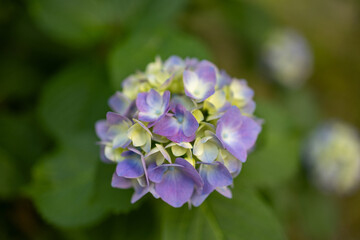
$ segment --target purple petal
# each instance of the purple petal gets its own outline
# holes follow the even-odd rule
[[[177,132],[178,133],[172,136],[167,136],[168,139],[176,143],[186,142],[190,142],[194,140],[196,136],[195,135],[195,134],[189,137],[185,136],[185,134],[184,134],[182,129],[181,129]]]
[[[126,133],[124,133],[119,135],[118,135],[114,138],[113,143],[113,149],[120,148],[118,147],[125,148],[131,143],[131,140],[128,138]]]
[[[214,68],[209,66],[205,66],[196,70],[196,72],[188,71],[190,70],[185,70],[183,74],[183,78],[185,93],[187,96],[198,101],[202,101],[212,95],[215,91],[216,78],[216,74]]]
[[[190,137],[194,135],[199,126],[199,124],[196,119],[191,112],[187,111],[185,111],[184,119],[182,127],[184,135],[188,137]]]
[[[164,116],[160,121],[156,123],[153,129],[153,133],[167,137],[174,135],[179,131],[180,127],[180,125],[176,119],[172,117],[166,116]]]
[[[146,98],[146,102],[150,107],[154,109],[158,109],[161,108],[162,102],[162,97],[158,92],[153,89],[150,89],[149,93],[148,93]]]
[[[246,149],[250,149],[254,145],[259,133],[260,133],[261,129],[261,126],[255,121],[251,118],[249,117],[243,116],[243,122],[241,128],[241,134],[242,142],[244,146]]]
[[[147,94],[146,92],[142,92],[138,94],[136,100],[136,106],[140,112],[147,112],[152,109],[150,107],[147,103]]]
[[[163,105],[165,110],[168,108],[170,100],[170,91],[165,91],[163,94],[162,99]]]
[[[112,161],[105,156],[105,147],[104,145],[100,145],[100,159],[105,163],[113,163],[113,161]]]
[[[167,166],[160,165],[160,166],[150,169],[148,169],[148,173],[149,179],[153,182],[157,183],[161,182],[164,174],[168,168]]]
[[[216,131],[216,135],[221,142],[222,142],[224,146],[230,153],[241,161],[246,161],[247,155],[247,150],[243,142],[242,130],[246,131],[243,125],[243,122],[246,117],[241,115],[240,111],[237,107],[233,106],[222,116],[218,122]],[[253,141],[255,142],[256,138]]]
[[[127,97],[120,92],[117,92],[109,99],[108,104],[112,110],[122,115],[126,115],[128,113],[131,102]]]
[[[196,170],[189,162],[182,158],[177,158],[175,161],[175,163],[185,167],[180,170],[182,171],[191,178],[198,187],[202,187],[204,184],[202,179],[198,172]]]
[[[132,187],[132,181],[129,179],[122,177],[118,176],[115,171],[112,177],[112,179],[111,186],[115,188],[127,189],[131,187]]]
[[[144,187],[143,187],[136,181],[134,181],[134,187],[135,191],[133,195],[132,194],[131,202],[132,204],[139,200],[140,199],[149,192],[149,188],[148,186]]]
[[[177,168],[173,167],[168,170],[163,176],[163,180],[155,185],[155,189],[161,198],[163,200],[173,207],[180,207],[189,200],[194,190],[194,181],[190,177],[183,173]]]
[[[171,73],[176,71],[184,67],[185,67],[185,63],[180,57],[176,56],[171,56],[165,61],[164,65],[164,69],[169,72]]]
[[[141,161],[140,156],[137,158],[127,158],[121,161],[117,164],[116,171],[117,175],[121,177],[132,178],[137,178],[143,175],[144,175],[144,169]]]
[[[255,102],[252,100],[250,101],[241,109],[243,113],[249,114],[253,114],[255,110],[256,106]]]
[[[220,71],[220,75],[217,79],[217,85],[218,89],[224,88],[222,87],[226,85],[230,85],[230,84],[232,80],[230,76],[225,72],[227,71],[222,70]]]
[[[242,162],[245,162],[247,158],[247,152],[243,146],[238,146],[238,147],[230,145],[226,145],[226,149],[234,156]]]
[[[236,106],[233,106],[227,110],[223,115],[218,122],[218,126],[221,125],[221,127],[226,126],[226,128],[236,129],[240,127],[242,123],[242,115],[240,111]]]
[[[223,164],[219,162],[215,162],[215,164],[211,165],[206,165],[205,164],[204,169],[207,173],[207,179],[210,184],[214,187],[222,187],[227,186],[232,184],[233,180],[232,176],[228,170]]]
[[[105,141],[110,140],[107,137],[107,132],[109,128],[107,123],[106,120],[99,120],[101,121],[97,121],[95,127],[96,133],[99,138],[103,141]]]
[[[202,194],[209,194],[216,188],[210,184],[207,177],[207,172],[208,172],[206,168],[207,164],[201,164],[200,166],[199,173],[202,179],[204,184],[202,189],[203,190],[199,192]]]
[[[192,205],[194,205],[196,207],[200,206],[205,200],[209,195],[211,193],[204,194],[206,193],[198,193],[194,192],[193,196],[191,197],[191,201]]]
[[[216,188],[216,191],[220,193],[222,195],[228,198],[232,198],[232,194],[231,190],[227,187],[220,187]]]
[[[116,113],[110,112],[108,112],[106,116],[106,118],[108,125],[114,125],[119,124],[125,122],[128,124],[131,124],[131,122],[128,118]]]
[[[216,80],[216,69],[215,65],[205,60],[206,61],[201,61],[197,67],[197,68],[195,71],[199,78],[205,83],[211,83],[215,88]]]

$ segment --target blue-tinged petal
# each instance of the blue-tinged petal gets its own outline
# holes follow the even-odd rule
[[[126,148],[131,142],[132,141],[128,138],[127,134],[128,133],[124,131],[116,135],[112,142],[113,144],[113,148],[115,149],[120,147],[122,148]]]
[[[151,122],[156,121],[159,117],[156,113],[152,112],[139,112],[138,116],[139,120],[146,122]]]
[[[231,190],[227,187],[217,187],[219,188],[214,189],[222,195],[228,198],[232,198],[232,194]]]
[[[100,145],[100,157],[101,161],[103,161],[105,163],[113,163],[114,161],[110,159],[106,156],[105,151],[106,146],[104,145]]]
[[[153,133],[167,137],[174,135],[178,132],[181,126],[178,121],[174,118],[169,116],[165,116],[158,122],[157,122],[153,128]]]
[[[202,190],[203,191],[196,191],[202,194],[210,194],[215,188],[216,187],[212,186],[208,180],[208,176],[207,178],[208,173],[207,164],[201,164],[199,169],[199,173],[202,179],[204,184]]]
[[[128,118],[116,113],[111,112],[107,112],[106,118],[108,125],[112,125],[125,124],[130,125],[131,123],[131,122]]]
[[[121,161],[117,164],[116,171],[117,175],[121,177],[132,178],[136,178],[140,177],[145,174],[144,173],[144,169],[141,161],[141,157],[138,155],[134,153],[133,153],[129,156],[125,157],[125,159]]]
[[[218,76],[217,77],[217,85],[216,83],[217,89],[221,89],[222,88],[226,85],[230,85],[232,80],[230,76],[227,74],[225,70],[221,70]]]
[[[149,187],[147,186],[144,187],[139,184],[138,181],[134,180],[133,179],[133,184],[135,192],[134,193],[132,196],[131,201],[132,204],[139,200],[140,199],[149,192]]]
[[[162,97],[158,92],[153,89],[152,88],[149,92],[148,94],[147,92],[146,103],[153,109],[160,109],[162,105]]]
[[[126,178],[118,176],[115,171],[112,177],[112,179],[111,186],[115,188],[127,189],[132,187],[132,183],[131,179]]]
[[[196,107],[195,103],[189,98],[186,96],[173,95],[171,99],[170,107],[171,109],[175,109],[176,105],[180,104],[186,108],[186,110],[191,111],[195,109]]]
[[[246,149],[250,149],[254,145],[259,133],[260,133],[261,129],[261,126],[256,121],[249,117],[243,116],[243,122],[241,128],[241,133],[242,143]]]
[[[257,135],[252,134],[250,139],[246,136],[242,135],[242,131],[247,132],[246,128],[250,125],[248,123],[243,125],[244,121],[249,121],[248,117],[243,116],[240,111],[237,107],[233,106],[219,119],[216,131],[216,135],[223,144],[225,148],[233,155],[241,161],[245,163],[247,156],[247,151],[250,140],[254,143],[257,137]]]
[[[195,133],[194,135],[189,137],[185,136],[185,134],[184,134],[182,129],[181,129],[177,132],[178,133],[172,136],[168,136],[167,138],[172,141],[176,143],[185,142],[190,142],[194,140],[195,138]]]
[[[200,193],[194,192],[194,193],[191,198],[191,204],[196,207],[200,206],[206,199],[209,195],[211,193],[204,194],[206,193]]]
[[[170,73],[173,73],[179,70],[184,68],[185,67],[185,63],[180,57],[176,56],[171,56],[165,61],[164,65],[164,69]]]
[[[190,137],[194,135],[195,135],[197,128],[198,130],[199,124],[196,119],[191,112],[185,110],[184,116],[184,120],[182,126],[183,131],[185,136]]]
[[[161,96],[158,92],[153,89],[150,89],[149,93],[143,92],[138,94],[138,96],[136,100],[136,105],[139,111],[139,112],[138,116],[139,120],[147,122],[152,122],[152,123],[150,127],[158,120],[160,119],[166,114],[169,109],[170,93],[169,91],[165,91],[163,95]]]
[[[127,115],[128,112],[131,105],[131,100],[123,94],[120,92],[116,92],[108,101],[108,105],[109,105],[111,109],[118,113],[122,115]]]
[[[191,58],[187,57],[186,59],[185,57],[185,66],[188,68],[196,68],[196,66],[197,66],[199,62],[197,58]]]
[[[95,127],[96,133],[99,138],[103,141],[107,141],[108,140],[107,133],[107,132],[109,128],[107,123],[106,120],[100,120],[96,122]]]
[[[239,160],[242,162],[245,162],[247,158],[247,150],[242,146],[236,146],[236,144],[232,144],[230,145],[226,145],[226,149],[234,156]]]
[[[191,197],[194,190],[194,181],[187,175],[178,169],[174,167],[169,167],[168,171],[164,174],[161,182],[156,184],[155,187],[156,192],[161,198],[163,200],[173,207],[181,207],[185,203],[190,200],[190,196]]]
[[[201,79],[201,82],[206,83],[210,83],[215,89],[216,79],[216,69],[215,65],[205,60],[204,60],[200,62],[195,71],[199,79]]]
[[[151,110],[151,108],[147,103],[146,98],[147,100],[147,93],[145,92],[142,92],[138,93],[136,100],[136,104],[137,108],[140,112],[147,112]]]
[[[207,179],[210,184],[214,187],[222,187],[230,185],[233,183],[233,179],[230,173],[226,167],[221,163],[220,162],[216,162],[212,165],[205,165],[204,168],[206,172],[207,170]]]
[[[220,125],[226,129],[232,129],[234,130],[240,127],[242,123],[242,115],[240,111],[236,106],[233,106],[227,110],[222,116],[218,122],[218,126]]]
[[[191,203],[195,206],[197,207],[201,205],[205,199],[209,196],[210,193],[214,191],[215,187],[211,185],[208,181],[207,176],[207,172],[205,168],[204,169],[205,164],[201,164],[200,166],[199,173],[204,183],[202,188],[195,191],[194,192],[191,198]]]
[[[162,107],[165,112],[169,107],[170,99],[170,91],[166,91],[163,93],[162,100]]]
[[[202,66],[197,68],[195,72],[189,70],[185,70],[183,74],[183,78],[185,93],[187,96],[200,102],[204,100],[215,92],[216,76],[215,69],[211,66]]]
[[[177,158],[175,161],[175,163],[180,165],[184,167],[180,170],[185,173],[185,174],[191,178],[198,187],[202,187],[204,184],[202,179],[198,172],[196,170],[189,162],[182,158]]]
[[[153,182],[158,183],[162,181],[163,176],[165,172],[168,168],[169,167],[161,165],[159,166],[154,168],[148,169],[148,173],[149,179]]]

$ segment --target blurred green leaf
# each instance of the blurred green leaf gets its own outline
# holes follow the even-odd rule
[[[235,186],[233,198],[227,199],[215,193],[198,208],[188,210],[184,207],[180,209],[176,209],[168,206],[164,207],[163,212],[162,229],[163,239],[179,240],[186,239],[232,239],[251,240],[264,239],[273,240],[285,239],[284,232],[275,216],[270,210],[258,197],[253,190],[239,186]]]
[[[138,32],[142,32],[147,31],[145,32],[151,33],[153,29],[158,27],[158,25],[162,25],[171,23],[176,17],[181,10],[185,7],[187,0],[172,0],[170,5],[168,0],[151,0],[147,6],[144,12],[141,17],[136,23],[136,26],[134,26],[134,30]]]
[[[283,183],[289,179],[295,174],[299,167],[300,147],[300,138],[294,134],[294,123],[288,111],[281,105],[275,102],[257,100],[257,112],[260,117],[264,119],[263,130],[261,133],[254,152],[250,153],[248,159],[244,165],[239,178],[248,183],[251,183],[260,186],[270,186]]]
[[[30,10],[37,24],[51,36],[60,41],[72,46],[83,47],[91,45],[108,34],[111,30],[123,23],[128,19],[139,13],[147,5],[148,0],[133,0],[129,1],[123,0],[94,0],[90,1],[84,0],[29,0],[29,4]]]
[[[100,220],[104,216],[113,211],[120,212],[126,212],[132,208],[130,202],[131,190],[120,190],[112,189],[110,185],[112,175],[109,168],[97,167],[100,163],[98,159],[98,148],[95,144],[95,136],[83,135],[70,139],[66,144],[61,146],[57,151],[44,158],[35,168],[33,172],[33,181],[28,191],[34,201],[36,206],[43,217],[51,223],[61,227],[74,227],[88,225]],[[104,171],[106,171],[106,176],[104,176]]]
[[[37,164],[33,172],[33,181],[28,192],[32,196],[39,211],[49,222],[62,227],[73,227],[91,224],[99,220],[110,212],[123,212],[131,209],[130,198],[131,190],[118,190],[111,188],[111,179],[114,166],[109,166],[99,161],[99,148],[96,144],[97,139],[95,135],[94,125],[97,120],[104,118],[107,107],[107,99],[110,95],[107,82],[99,66],[87,63],[73,64],[54,77],[44,89],[44,93],[41,99],[39,111],[40,118],[57,139],[58,146],[55,152],[44,158],[41,162]]]
[[[19,172],[17,171],[14,160],[8,153],[1,148],[0,149],[0,198],[8,198],[12,196],[16,191],[19,186],[20,178]]]
[[[321,111],[319,106],[318,101],[315,97],[312,92],[306,89],[300,89],[298,90],[290,91],[286,91],[282,97],[282,101],[286,104],[284,107],[288,110],[292,120],[296,127],[297,132],[302,138],[306,135],[308,131],[315,127],[320,122],[321,118]]]
[[[112,84],[118,90],[124,78],[138,70],[144,71],[147,63],[154,61],[156,56],[160,56],[163,60],[172,55],[178,55],[181,57],[197,57],[201,59],[210,59],[210,53],[204,45],[194,37],[176,31],[172,29],[163,29],[158,29],[150,34],[144,33],[139,33],[131,37],[124,42],[119,43],[111,52],[109,60],[109,64]]]
[[[30,67],[24,63],[23,63],[18,60],[6,58],[6,60],[0,62],[0,79],[3,79],[5,81],[0,81],[0,102],[10,97],[15,98],[20,98],[27,97],[34,93],[38,88],[40,84],[39,78],[34,70]]]
[[[301,150],[303,140],[309,130],[316,125],[320,118],[319,110],[313,97],[309,91],[303,90],[292,91],[285,94],[278,100],[270,100],[261,99],[257,100],[257,116],[264,119],[263,129],[256,144],[254,152],[250,153],[247,162],[244,164],[242,172],[239,177],[250,183],[260,186],[272,186],[284,183],[295,175],[300,170]]]
[[[312,239],[323,240],[330,239],[334,234],[336,230],[338,216],[337,215],[336,207],[333,201],[329,196],[325,196],[318,192],[313,189],[309,189],[308,191],[302,191],[301,194],[298,194],[299,199],[298,200],[299,207],[297,212],[297,216],[299,220],[299,225],[305,233],[307,239]]]
[[[94,132],[94,125],[97,120],[104,118],[107,108],[107,100],[111,93],[110,93],[107,80],[101,69],[98,65],[85,63],[71,65],[55,76],[45,87],[40,102],[39,110],[40,118],[48,129],[59,139],[66,141],[73,136],[84,133]]]

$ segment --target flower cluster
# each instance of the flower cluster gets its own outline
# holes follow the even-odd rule
[[[359,185],[360,181],[360,139],[359,134],[355,128],[341,122],[333,121],[324,124],[320,126],[312,133],[307,142],[304,149],[304,163],[310,178],[320,189],[327,192],[331,192],[339,194],[344,194],[349,193]]]
[[[160,198],[174,207],[179,207],[187,202],[195,206],[199,206],[211,192],[216,191],[225,196],[231,198],[231,192],[229,188],[233,183],[233,178],[238,175],[249,151],[254,145],[261,128],[260,124],[253,115],[255,108],[253,97],[254,93],[245,80],[233,79],[229,77],[225,71],[221,71],[211,62],[188,58],[184,60],[176,56],[172,56],[163,63],[158,57],[155,62],[149,64],[144,72],[139,72],[126,78],[122,84],[122,92],[118,92],[109,99],[109,105],[113,111],[107,113],[106,120],[101,120],[96,123],[96,132],[100,139],[101,157],[103,161],[117,164],[112,180],[112,186],[116,188],[135,188],[131,202],[136,201],[149,192],[156,198]]]
[[[279,29],[270,32],[269,36],[264,43],[261,53],[261,62],[263,71],[265,76],[287,88],[298,88],[302,86],[305,81],[309,78],[312,72],[313,64],[313,58],[311,50],[305,38],[297,32],[291,29]]]

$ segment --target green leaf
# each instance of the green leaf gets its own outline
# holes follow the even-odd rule
[[[0,198],[8,198],[13,196],[19,186],[20,178],[19,173],[16,168],[13,158],[5,151],[1,148],[0,149]]]
[[[94,125],[97,120],[104,118],[107,108],[107,100],[111,93],[108,88],[108,83],[100,67],[96,64],[86,63],[74,64],[68,67],[59,73],[46,85],[42,97],[41,95],[39,110],[40,118],[51,133],[59,139],[66,141],[73,136],[84,133],[94,132]]]
[[[99,148],[96,144],[97,139],[95,135],[94,125],[97,120],[105,117],[107,100],[110,95],[107,82],[99,66],[87,62],[71,65],[54,77],[44,89],[39,110],[40,118],[57,139],[57,149],[37,164],[33,172],[33,181],[28,192],[33,199],[37,208],[44,218],[55,225],[62,227],[72,227],[88,225],[100,220],[111,212],[127,212],[134,206],[129,203],[132,190],[121,190],[111,188],[111,179],[115,166],[102,163],[99,158]]]
[[[263,239],[274,240],[285,239],[284,233],[278,221],[272,212],[258,197],[253,190],[239,186],[235,186],[233,199],[227,199],[215,193],[198,208],[189,210],[185,208],[176,209],[168,206],[164,207],[163,212],[162,227],[163,239],[179,240],[186,239],[223,239],[252,240]]]
[[[142,12],[143,9],[149,1],[147,0],[134,0],[130,1],[124,0],[97,0],[93,1],[81,0],[29,0],[30,11],[36,22],[42,29],[55,39],[68,45],[79,47],[86,47],[92,45],[111,32],[117,26],[121,24],[125,24],[127,20]]]
[[[83,135],[69,140],[66,144],[61,146],[57,151],[45,158],[34,168],[33,175],[33,181],[28,191],[40,213],[45,219],[51,223],[61,227],[77,227],[91,224],[98,221],[111,212],[124,212],[128,211],[133,207],[130,203],[131,190],[118,190],[112,189],[110,185],[112,174],[110,167],[106,168],[103,167],[97,168],[98,164],[104,164],[99,162],[98,157],[98,148],[95,144],[95,136]]]
[[[239,176],[242,181],[259,186],[271,186],[283,183],[292,178],[299,168],[300,152],[300,138],[294,134],[294,124],[291,116],[285,108],[276,102],[266,101],[257,101],[257,112],[260,117],[264,119],[263,129],[257,142],[254,152],[251,152]]]
[[[256,144],[254,152],[250,153],[247,161],[243,166],[242,172],[239,177],[245,181],[260,186],[272,186],[284,183],[293,177],[300,170],[301,150],[303,140],[307,133],[311,129],[316,125],[320,118],[319,110],[311,93],[305,90],[289,92],[277,100],[261,99],[257,101],[257,106],[256,115],[264,119],[263,129]]]
[[[139,33],[132,36],[124,42],[119,43],[111,52],[109,62],[112,84],[117,89],[119,89],[124,78],[138,70],[143,71],[148,63],[154,61],[156,56],[160,56],[163,60],[172,55],[178,55],[181,57],[197,57],[201,59],[210,59],[210,54],[203,44],[195,38],[171,29],[158,29],[151,33]]]

